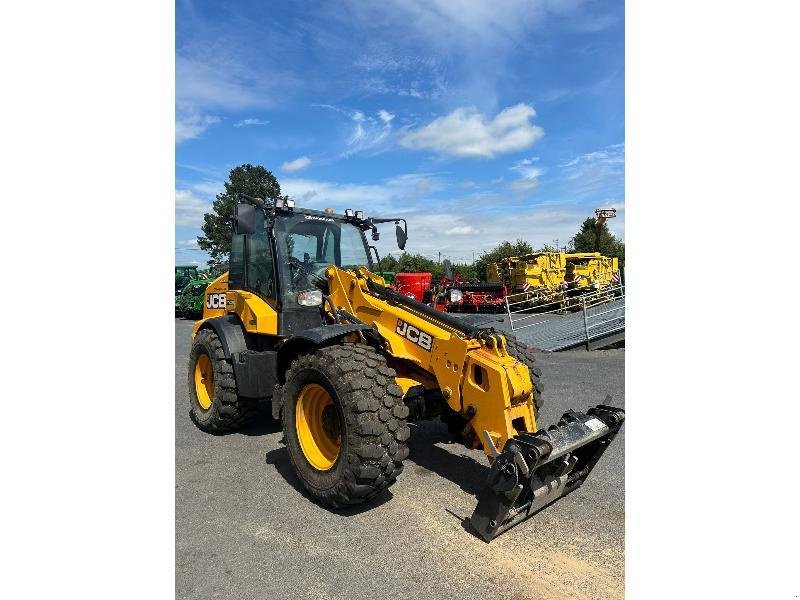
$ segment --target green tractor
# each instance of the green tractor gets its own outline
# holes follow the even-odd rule
[[[377,273],[385,280],[387,286],[395,286],[395,273],[390,271],[381,271]]]
[[[176,315],[180,315],[180,304],[181,294],[183,290],[190,282],[198,279],[199,277],[198,269],[196,265],[175,265],[175,311]]]
[[[206,288],[213,280],[207,272],[200,272],[199,278],[191,281],[183,289],[179,297],[177,310],[182,317],[195,319],[202,317]]]

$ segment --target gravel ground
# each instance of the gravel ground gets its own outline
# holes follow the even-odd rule
[[[343,512],[332,513],[308,500],[292,470],[278,427],[266,416],[245,431],[215,437],[199,431],[189,419],[186,370],[192,322],[176,319],[176,597],[181,598],[306,598],[310,599],[439,598],[494,598],[514,600],[545,598],[623,598],[624,588],[624,427],[582,488],[487,544],[465,531],[461,523],[474,509],[476,491],[482,486],[488,464],[484,454],[448,442],[445,427],[437,421],[411,424],[410,455],[396,484],[373,504]],[[624,406],[624,349],[592,352],[578,351],[538,355],[545,387],[542,423],[551,424],[568,408],[583,410],[612,394],[612,405]]]

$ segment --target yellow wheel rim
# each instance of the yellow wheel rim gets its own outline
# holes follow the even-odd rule
[[[211,362],[209,358],[206,354],[201,354],[198,358],[195,365],[194,374],[195,388],[199,404],[205,411],[211,407],[214,395],[213,370]]]
[[[330,470],[334,465],[339,455],[341,440],[341,419],[331,396],[321,385],[313,383],[305,386],[301,391],[297,400],[295,415],[296,429],[301,448],[305,457],[312,466],[318,470],[323,471]]]

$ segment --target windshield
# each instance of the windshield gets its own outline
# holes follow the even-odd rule
[[[298,214],[275,220],[275,233],[277,248],[280,264],[288,269],[286,291],[293,294],[299,291],[326,287],[325,268],[330,264],[347,269],[355,269],[361,265],[371,269],[371,262],[368,255],[362,231],[354,225],[323,216]]]
[[[191,280],[198,278],[198,274],[197,267],[176,267],[175,272],[175,283],[176,293],[181,291]]]

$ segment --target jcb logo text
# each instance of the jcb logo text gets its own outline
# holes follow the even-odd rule
[[[205,306],[210,309],[218,309],[225,308],[226,304],[226,293],[215,293],[207,295],[206,300]]]
[[[400,319],[398,320],[396,332],[419,346],[425,350],[430,351],[432,346],[432,336],[407,323]]]

